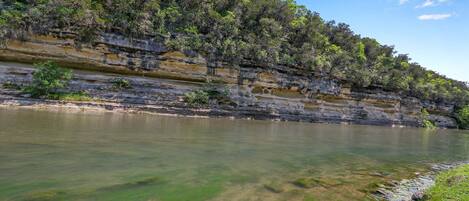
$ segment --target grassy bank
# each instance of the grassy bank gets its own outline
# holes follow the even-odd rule
[[[439,174],[436,181],[436,185],[430,189],[427,193],[427,200],[434,201],[469,201],[469,164],[461,167]]]

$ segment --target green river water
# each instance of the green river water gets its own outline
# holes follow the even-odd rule
[[[0,108],[0,200],[50,201],[55,200],[142,201],[255,200],[369,200],[368,193],[379,184],[414,176],[416,172],[424,172],[430,163],[436,163],[469,160],[469,135],[468,131],[448,130],[429,131],[425,129],[313,124],[305,123],[212,119],[182,118],[135,114],[77,112],[73,113]],[[307,186],[299,185],[300,181],[315,181]]]

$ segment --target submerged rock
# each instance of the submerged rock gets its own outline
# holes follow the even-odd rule
[[[296,180],[292,183],[299,187],[304,188],[311,188],[320,186],[320,184],[319,180],[312,178],[300,178]]]
[[[264,184],[264,188],[274,193],[281,193],[285,191],[285,190],[281,184],[276,182],[270,182],[272,183]]]

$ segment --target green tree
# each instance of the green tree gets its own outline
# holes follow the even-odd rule
[[[458,111],[457,115],[457,119],[459,123],[460,128],[467,129],[469,129],[469,105],[466,105]]]
[[[26,88],[26,92],[32,95],[32,97],[36,97],[47,96],[51,94],[56,93],[61,89],[63,89],[67,86],[69,82],[72,77],[72,73],[71,70],[61,68],[56,64],[49,61],[47,62],[35,64],[37,70],[33,73],[33,77],[32,84]]]

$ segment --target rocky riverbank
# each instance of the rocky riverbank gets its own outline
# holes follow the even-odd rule
[[[425,108],[429,113],[428,119],[435,123],[437,127],[456,128],[457,124],[454,118],[454,105],[421,101],[415,97],[410,97],[376,88],[356,89],[338,80],[323,79],[293,67],[281,66],[265,67],[244,62],[237,66],[231,66],[225,63],[212,64],[198,55],[169,51],[163,45],[151,40],[130,40],[117,35],[104,34],[93,45],[82,45],[78,48],[71,33],[57,33],[48,35],[32,37],[25,41],[7,41],[6,46],[0,50],[0,61],[10,61],[26,63],[49,60],[56,62],[62,66],[86,71],[76,71],[70,87],[74,91],[84,91],[97,101],[94,105],[106,103],[123,108],[130,107],[149,112],[188,115],[215,116],[272,120],[314,122],[358,124],[390,126],[408,126],[417,127],[422,126],[422,109]],[[202,89],[206,81],[212,81],[221,91],[226,89],[228,102],[213,102],[201,108],[192,107],[183,101],[184,94]],[[15,63],[1,63],[0,68],[0,85],[7,83],[23,85],[31,81],[32,67]],[[128,80],[132,87],[127,89],[117,90],[113,89],[112,82],[116,77]],[[10,100],[20,96],[17,91],[0,87],[0,94]],[[74,103],[80,105],[86,103]]]
[[[435,183],[436,177],[438,173],[459,167],[462,165],[469,164],[469,162],[457,162],[459,163],[443,164],[438,164],[432,165],[430,172],[420,175],[413,179],[405,179],[399,182],[391,183],[385,186],[379,188],[375,193],[376,198],[380,200],[397,201],[415,201],[424,200],[425,195],[425,191],[431,188]]]

